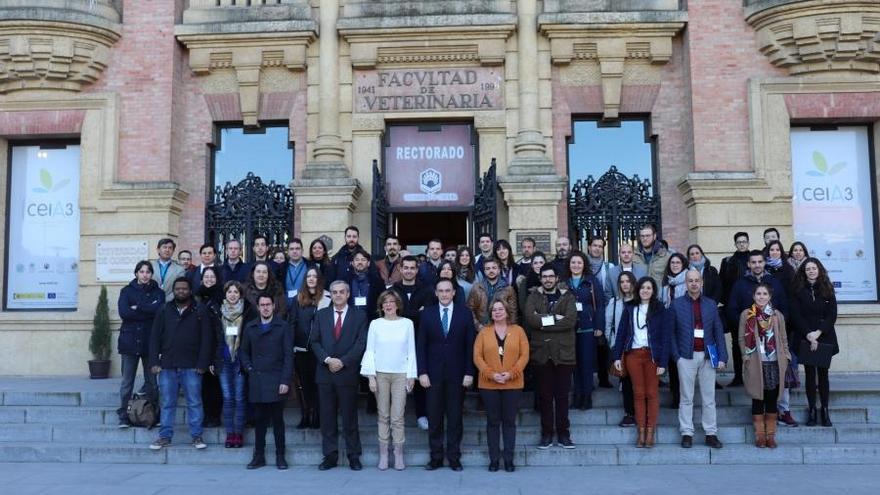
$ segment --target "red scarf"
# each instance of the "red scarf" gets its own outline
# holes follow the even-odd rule
[[[747,315],[747,326],[744,338],[746,349],[746,356],[758,350],[758,339],[763,343],[764,353],[767,358],[774,359],[776,354],[776,321],[772,307],[768,303],[764,308],[760,308],[754,303],[749,309]]]

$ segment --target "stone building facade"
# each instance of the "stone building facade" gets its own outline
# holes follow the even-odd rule
[[[757,245],[765,225],[777,225],[787,246],[793,238],[791,126],[856,124],[869,126],[871,147],[880,142],[880,59],[880,5],[874,0],[457,0],[442,1],[376,0],[7,0],[0,4],[0,158],[17,144],[62,138],[80,144],[79,223],[79,249],[76,311],[0,311],[0,374],[83,374],[89,331],[100,285],[96,250],[100,242],[144,240],[152,258],[157,239],[168,236],[178,240],[179,248],[196,249],[204,240],[206,204],[211,200],[210,177],[218,126],[234,124],[252,130],[276,122],[287,126],[293,151],[294,233],[307,241],[326,234],[339,247],[346,225],[359,225],[368,248],[374,207],[372,160],[383,162],[390,126],[409,123],[467,123],[474,130],[476,178],[497,162],[499,238],[538,233],[551,247],[557,236],[568,234],[569,146],[573,137],[573,122],[584,117],[609,124],[630,117],[643,118],[655,143],[655,188],[661,199],[663,237],[679,250],[696,241],[716,263],[733,249],[732,233],[745,229]],[[878,371],[880,305],[871,302],[841,305],[838,326],[842,351],[835,370]],[[0,204],[9,225],[11,160],[4,158]],[[123,283],[109,283],[111,306]],[[10,268],[8,261],[0,269],[5,283]],[[0,243],[5,261],[10,238]]]

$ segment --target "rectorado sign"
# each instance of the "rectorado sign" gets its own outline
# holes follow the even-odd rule
[[[388,144],[385,155],[385,172],[388,203],[390,207],[471,206],[474,198],[475,151],[472,142],[472,130],[469,124],[450,124],[423,130],[417,125],[395,125],[390,128]]]
[[[355,113],[434,111],[493,110],[503,108],[503,74],[495,68],[444,69],[365,71],[356,71],[354,89]]]

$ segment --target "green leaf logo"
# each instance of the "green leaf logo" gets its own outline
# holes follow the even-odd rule
[[[824,155],[818,151],[813,151],[813,161],[815,170],[810,170],[806,172],[807,175],[815,177],[820,177],[836,175],[846,167],[846,162],[838,162],[829,168],[828,163]]]
[[[51,173],[46,169],[40,169],[40,183],[42,187],[33,188],[33,192],[38,193],[44,193],[55,192],[65,187],[70,183],[70,179],[63,179],[56,183],[54,183]]]

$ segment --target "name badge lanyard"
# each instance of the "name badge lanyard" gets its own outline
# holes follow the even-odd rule
[[[291,290],[296,290],[299,288],[294,286],[295,282],[298,278],[305,264],[302,260],[295,268],[295,275],[291,276],[291,268],[292,267],[288,266],[287,273],[287,278],[289,285],[290,283]]]

